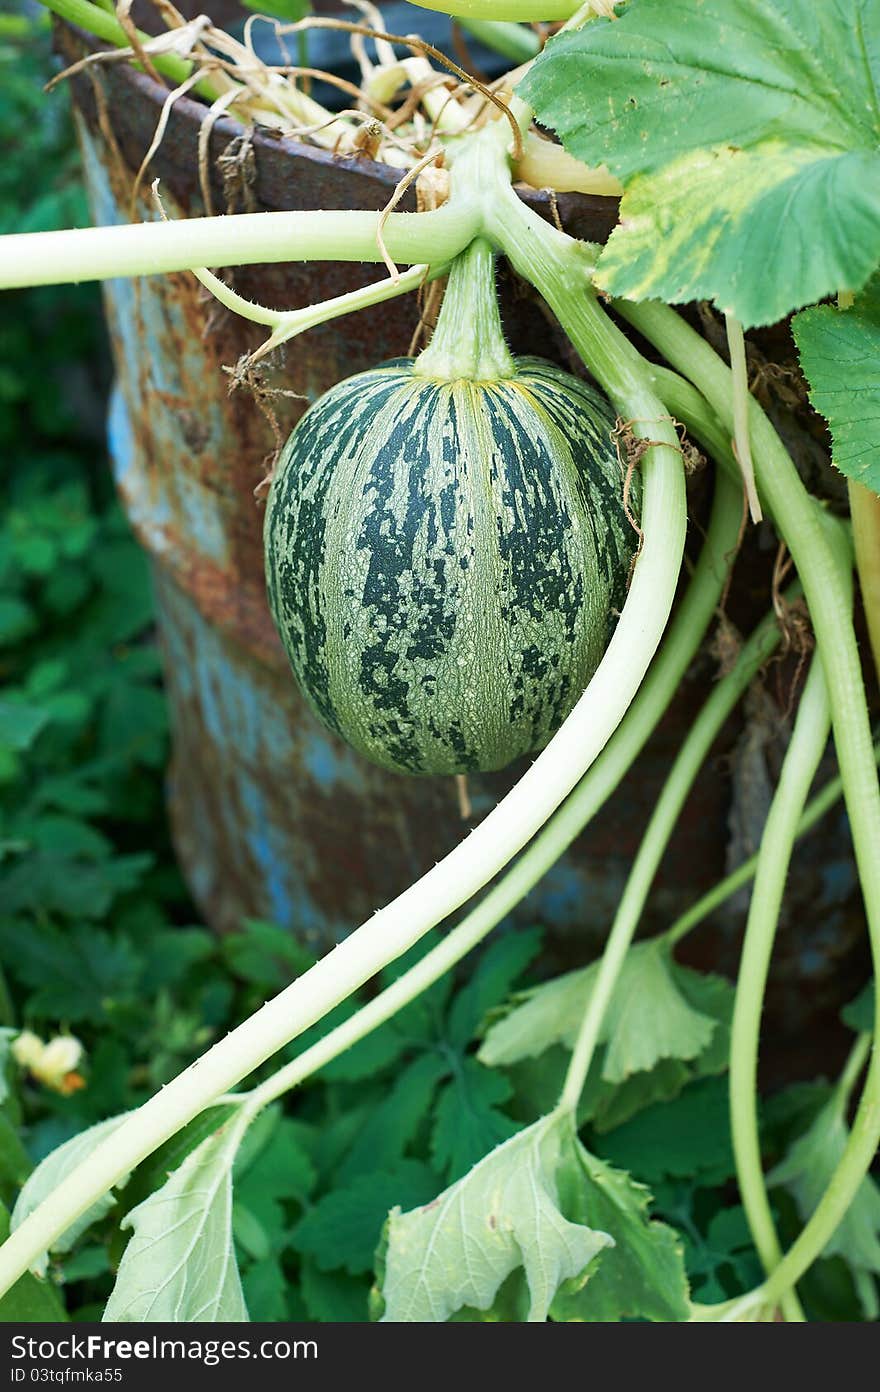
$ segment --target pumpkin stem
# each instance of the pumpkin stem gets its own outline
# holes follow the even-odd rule
[[[503,334],[495,285],[493,249],[484,238],[476,238],[451,264],[448,281],[436,327],[428,346],[416,359],[413,369],[415,375],[449,381],[461,380],[494,381],[509,379],[516,375],[516,368]]]

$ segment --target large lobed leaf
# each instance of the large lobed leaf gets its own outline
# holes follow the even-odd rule
[[[14,1232],[40,1204],[53,1193],[60,1182],[81,1164],[87,1162],[93,1151],[128,1119],[131,1113],[123,1113],[88,1128],[56,1148],[42,1160],[27,1179],[17,1199],[11,1218],[11,1227]],[[79,1216],[52,1244],[52,1252],[68,1252],[87,1228],[105,1216],[115,1205],[116,1197],[112,1189]],[[46,1270],[47,1256],[45,1252],[32,1266],[40,1274]],[[127,1182],[127,1176],[117,1181],[115,1188],[122,1188]]]
[[[701,985],[705,979],[673,962],[664,940],[658,939],[636,944],[628,952],[602,1024],[598,1043],[607,1045],[602,1071],[603,1080],[617,1085],[636,1073],[646,1072],[665,1059],[693,1060],[709,1049],[718,1028],[719,1018],[688,998],[688,987],[693,998],[693,984]],[[477,1056],[488,1066],[500,1066],[539,1054],[558,1042],[572,1048],[594,989],[600,966],[598,960],[586,968],[553,979],[522,995],[512,1011],[491,1026]],[[720,984],[725,998],[731,993]]]
[[[785,1186],[792,1194],[803,1221],[810,1218],[821,1200],[844,1154],[850,1135],[845,1116],[845,1099],[836,1093],[820,1112],[806,1132],[796,1140],[785,1157],[768,1175],[769,1186]],[[824,1256],[840,1256],[850,1268],[866,1320],[876,1320],[880,1312],[876,1282],[880,1274],[880,1188],[869,1174],[862,1182],[851,1205],[824,1249]]]
[[[636,299],[659,297],[671,303],[707,297],[748,325],[765,324],[841,288],[860,289],[880,260],[880,7],[873,0],[678,0],[634,0],[616,20],[595,22],[551,40],[518,89],[573,156],[591,164],[605,163],[625,184],[620,221],[599,261],[597,283],[610,293]]]
[[[684,1268],[682,1243],[672,1228],[649,1218],[650,1191],[627,1174],[597,1158],[577,1142],[574,1157],[564,1173],[563,1201],[568,1213],[590,1228],[609,1233],[614,1243],[602,1256],[595,1277],[576,1288],[573,1283],[559,1294],[551,1310],[555,1319],[591,1322],[615,1322],[628,1318],[668,1322],[689,1319],[688,1287]]]
[[[347,1185],[327,1193],[313,1205],[292,1231],[292,1243],[300,1253],[312,1259],[319,1270],[326,1271],[342,1268],[352,1275],[370,1271],[384,1221],[394,1203],[412,1205],[427,1203],[436,1189],[437,1182],[431,1170],[421,1161],[406,1158],[396,1162],[393,1169],[360,1174]]]
[[[487,1311],[508,1275],[524,1267],[530,1295],[529,1321],[544,1321],[561,1282],[583,1276],[601,1251],[612,1243],[608,1235],[568,1221],[560,1212],[557,1179],[564,1149],[574,1145],[569,1119],[551,1116],[525,1129],[493,1151],[460,1180],[427,1206],[405,1213],[391,1210],[383,1292],[385,1307],[383,1321],[444,1321],[464,1306]]]
[[[832,458],[836,466],[849,478],[880,494],[880,456],[877,449],[877,421],[880,416],[880,276],[874,275],[847,311],[828,305],[809,308],[796,316],[792,326],[804,372],[810,384],[810,402],[829,422],[833,444]]]
[[[584,1150],[569,1116],[552,1113],[501,1145],[429,1205],[405,1214],[396,1209],[389,1217],[382,1287],[385,1321],[443,1321],[461,1312],[491,1318],[493,1309],[510,1305],[527,1311],[528,1321],[559,1320],[614,1321],[629,1317],[681,1321],[688,1317],[687,1287],[680,1245],[672,1230],[647,1218],[648,1191]]]
[[[126,1247],[103,1319],[110,1322],[243,1322],[248,1320],[232,1240],[232,1168],[243,1133],[243,1118],[236,1114],[188,1155],[182,1165],[170,1175],[166,1183],[128,1214],[122,1225],[133,1229],[133,1236]]]

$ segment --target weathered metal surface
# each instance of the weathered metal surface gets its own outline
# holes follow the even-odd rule
[[[194,896],[211,923],[226,931],[247,915],[268,916],[321,948],[337,940],[433,864],[460,839],[464,829],[452,781],[401,778],[367,764],[316,724],[296,689],[272,626],[265,600],[261,540],[262,510],[253,497],[275,443],[272,427],[245,390],[228,393],[224,370],[260,342],[262,331],[217,307],[189,273],[107,284],[106,303],[118,376],[109,430],[119,488],[136,531],[152,556],[173,729],[170,805],[177,847]],[[519,908],[516,918],[547,923],[557,963],[581,960],[602,943],[651,807],[676,749],[712,682],[711,662],[702,658],[683,685],[675,706],[608,807]],[[838,817],[821,862],[810,849],[801,854],[771,992],[771,1019],[798,1029],[849,997],[863,975],[866,954],[844,823]],[[164,93],[145,77],[119,66],[75,83],[94,218],[101,224],[125,219],[133,174],[152,138]],[[268,397],[283,436],[314,397],[339,379],[407,350],[418,312],[412,299],[401,299],[314,330],[266,374],[266,387],[296,394]],[[236,207],[269,208],[381,208],[398,176],[380,164],[338,160],[318,150],[256,133],[251,184],[226,189]],[[730,793],[729,768],[718,757],[701,776],[659,875],[645,927],[661,927],[723,873]],[[232,283],[245,296],[273,305],[297,307],[374,279],[374,266],[294,264],[235,270]],[[158,176],[171,217],[201,213],[195,168],[201,106],[184,99],[176,105],[149,177]],[[565,360],[565,348],[521,285],[502,282],[505,325],[514,348]],[[687,949],[702,966],[735,972],[742,912],[719,919]],[[594,240],[604,240],[616,213],[612,201],[560,195],[559,210],[567,229]],[[475,821],[515,782],[519,768],[470,780]],[[216,161],[241,131],[225,119],[214,127],[210,149],[215,203],[225,207]],[[80,52],[80,39],[63,29],[60,40],[71,59]],[[767,606],[766,565],[756,586],[758,614]],[[815,1065],[799,1034],[799,1061],[806,1072]],[[718,745],[728,752],[738,728],[734,721]],[[545,199],[530,199],[549,216]]]

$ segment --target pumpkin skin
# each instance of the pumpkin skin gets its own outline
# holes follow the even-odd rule
[[[608,401],[580,380],[537,358],[520,358],[510,379],[442,381],[413,373],[413,359],[396,360],[337,384],[307,411],[285,444],[273,479],[264,527],[267,586],[272,613],[293,670],[314,712],[325,725],[368,758],[394,771],[433,775],[495,770],[544,746],[571,710],[602,658],[623,600],[637,536],[624,511],[622,471],[611,438],[616,416]]]

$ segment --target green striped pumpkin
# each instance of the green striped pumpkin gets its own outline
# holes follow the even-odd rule
[[[305,413],[282,451],[269,498],[264,530],[268,590],[272,613],[297,678],[312,708],[324,724],[376,763],[415,775],[495,770],[545,745],[579,698],[604,653],[624,594],[636,537],[624,511],[622,473],[611,438],[616,416],[609,403],[585,383],[538,358],[520,358],[504,380],[437,380],[413,371],[413,359],[401,359],[342,381]]]

